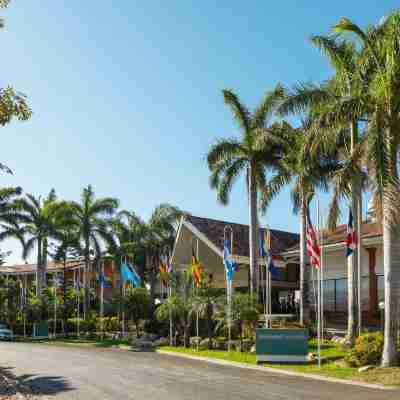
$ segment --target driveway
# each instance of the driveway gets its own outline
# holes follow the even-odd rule
[[[237,399],[266,400],[312,400],[316,399],[331,400],[399,400],[400,392],[384,391],[334,383],[327,383],[308,379],[209,364],[205,362],[179,358],[155,353],[142,353],[120,350],[76,347],[60,347],[37,344],[7,343],[0,343],[0,368],[6,368],[22,381],[31,385],[37,393],[47,398],[92,400],[111,399],[160,400],[176,399],[199,400]]]

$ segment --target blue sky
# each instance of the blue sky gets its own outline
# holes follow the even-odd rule
[[[205,156],[210,145],[216,138],[238,135],[238,130],[222,100],[222,88],[234,89],[245,103],[253,108],[265,92],[280,82],[290,85],[300,81],[323,80],[329,76],[330,70],[322,55],[308,43],[311,34],[325,33],[344,15],[363,25],[376,22],[399,4],[391,0],[338,1],[332,2],[282,0],[278,2],[254,1],[241,2],[223,1],[133,1],[114,2],[102,0],[94,2],[73,0],[34,2],[13,0],[8,10],[2,11],[7,27],[0,35],[3,58],[0,86],[11,84],[28,95],[34,114],[29,122],[12,124],[2,129],[3,141],[1,160],[14,170],[15,176],[2,176],[3,185],[20,185],[27,192],[45,196],[53,186],[61,198],[78,200],[82,188],[90,182],[99,196],[115,196],[121,200],[121,206],[134,211],[147,218],[155,206],[162,202],[170,202],[193,214],[247,223],[248,215],[244,182],[238,182],[228,207],[217,204],[215,193],[209,189]],[[291,213],[290,200],[286,191],[273,203],[266,217],[262,217],[261,222],[275,228],[297,231],[298,221]],[[9,262],[20,260],[20,248],[14,243],[5,243],[2,248],[14,250]]]

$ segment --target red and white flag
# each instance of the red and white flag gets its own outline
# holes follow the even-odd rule
[[[310,260],[311,265],[318,269],[320,266],[320,248],[317,233],[314,228],[312,224],[309,212],[309,208],[307,206],[307,217],[306,240],[307,254]]]
[[[353,253],[357,246],[357,237],[353,222],[353,215],[351,209],[349,209],[349,218],[347,228],[346,250],[346,257],[348,257]]]

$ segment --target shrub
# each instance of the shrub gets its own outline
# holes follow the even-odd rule
[[[383,335],[380,331],[375,333],[367,333],[360,335],[357,339],[354,347],[346,354],[345,359],[348,364],[354,367],[361,367],[367,365],[375,365],[379,364],[381,359],[383,348],[384,340]]]

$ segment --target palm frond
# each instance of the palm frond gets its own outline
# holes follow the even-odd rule
[[[250,127],[250,113],[248,109],[241,103],[237,95],[231,90],[224,89],[223,92],[224,101],[230,108],[232,112],[235,119],[244,132],[248,132]]]

